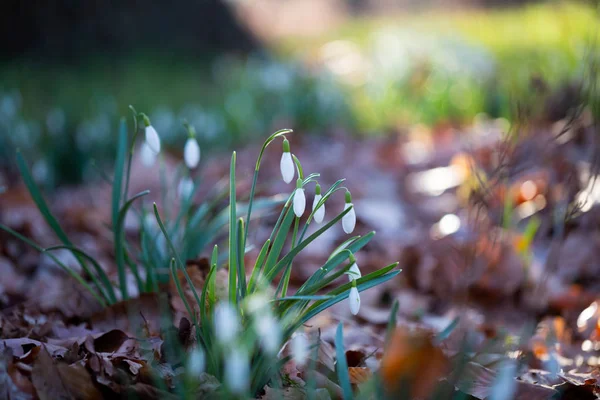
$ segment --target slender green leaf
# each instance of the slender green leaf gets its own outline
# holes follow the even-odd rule
[[[237,276],[239,290],[238,291],[241,299],[245,298],[247,289],[246,282],[245,267],[244,260],[245,252],[243,247],[245,242],[243,235],[244,235],[244,222],[243,218],[239,218],[237,226],[237,237],[238,241],[237,246],[238,246],[237,253],[237,266],[238,278]]]
[[[267,280],[272,281],[275,276],[286,266],[291,262],[296,255],[313,241],[330,228],[342,218],[345,214],[349,212],[350,208],[345,210],[310,236],[305,240],[301,242],[296,246],[285,256],[270,270],[268,271]]]
[[[77,273],[63,263],[56,257],[52,253],[47,253],[50,258],[64,271],[73,278],[87,290],[88,290],[99,303],[102,307],[106,307],[108,301],[110,303],[110,299],[107,298],[106,300],[99,296],[94,289],[90,287],[86,281]],[[7,226],[0,224],[0,229],[1,229],[14,236],[35,249],[40,252],[45,253],[45,249],[40,246],[31,240],[13,230]]]
[[[170,237],[163,223],[157,207],[155,202],[153,205],[155,217],[171,251],[173,254],[178,266],[182,271],[195,300],[199,307],[203,306],[193,283]],[[196,330],[199,332],[199,329]]]
[[[267,239],[260,251],[255,263],[251,276],[248,286],[248,290],[251,294],[253,291],[265,260],[270,243],[270,239]]]
[[[236,266],[237,257],[236,224],[237,215],[236,214],[237,209],[236,196],[235,170],[236,166],[236,154],[235,150],[232,154],[230,168],[230,182],[229,189],[230,193],[229,212],[230,212],[229,219],[229,268],[229,300],[232,305],[236,304],[237,297],[236,282],[237,267]]]
[[[336,334],[335,342],[336,350],[336,367],[338,378],[339,384],[342,389],[345,400],[353,400],[353,394],[348,371],[348,366],[343,343],[343,326],[341,322],[337,327]]]
[[[123,173],[125,166],[125,160],[127,149],[127,132],[126,121],[123,117],[120,122],[119,132],[117,144],[117,151],[115,163],[113,184],[112,193],[112,223],[113,231],[116,230],[120,208],[121,200]]]
[[[393,333],[396,328],[397,324],[397,315],[399,307],[399,302],[397,298],[393,303],[390,313],[390,318],[389,316],[388,324],[386,330],[386,335],[385,342],[386,346],[388,345],[391,339]]]
[[[270,275],[271,271],[275,266],[287,239],[288,233],[295,217],[295,215],[289,206],[286,206],[282,212],[285,216],[275,237],[271,241],[273,244],[268,254],[265,264],[264,274],[268,282],[271,282],[276,274]]]
[[[84,251],[76,247],[64,245],[57,245],[43,249],[47,252],[61,249],[65,249],[76,253],[90,261],[103,284],[105,288],[106,292],[111,303],[116,303],[116,298],[113,286],[105,272],[99,264],[94,258]]]
[[[114,244],[115,254],[118,272],[119,282],[122,297],[123,301],[128,299],[128,292],[126,280],[125,242],[124,228],[125,218],[127,213],[134,201],[150,193],[150,191],[146,190],[135,195],[124,204],[122,208],[118,213],[116,223],[113,228],[115,237]]]
[[[292,154],[292,158],[296,166],[298,173],[298,175],[300,179],[304,180],[304,174],[303,169],[299,160],[294,154]]]
[[[215,245],[212,252],[211,261],[211,269],[215,268],[215,271],[208,280],[209,296],[209,301],[211,309],[215,306],[216,300],[216,270],[218,267],[218,247],[219,246]]]

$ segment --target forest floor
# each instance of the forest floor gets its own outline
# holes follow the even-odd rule
[[[503,140],[503,127],[492,121],[481,121],[467,133],[445,125],[428,132],[421,128],[380,139],[358,140],[344,136],[312,137],[290,134],[291,147],[307,172],[320,171],[322,185],[332,184],[343,173],[355,201],[358,235],[376,230],[377,236],[356,256],[363,274],[397,260],[402,273],[383,285],[364,292],[358,316],[352,316],[345,300],[317,316],[304,327],[307,332],[319,331],[323,346],[318,362],[331,373],[317,384],[340,398],[342,392],[331,374],[335,369],[334,333],[339,321],[344,324],[346,356],[352,383],[358,384],[377,372],[389,388],[402,380],[412,382],[410,398],[440,398],[433,390],[445,390],[449,398],[596,399],[600,392],[600,313],[598,295],[600,287],[600,213],[598,193],[591,184],[597,167],[589,149],[597,148],[593,123],[584,115],[559,135],[556,124],[523,129],[518,141]],[[164,334],[158,326],[161,315],[156,295],[148,294],[102,309],[74,281],[36,251],[3,232],[0,237],[0,397],[13,399],[42,398],[109,398],[133,395],[140,399],[169,398],[168,387],[180,370],[161,356]],[[51,197],[50,206],[73,241],[98,259],[112,281],[117,281],[113,247],[109,239],[110,191],[108,184],[97,182],[79,187],[61,188]],[[45,247],[58,243],[30,199],[25,186],[15,185],[0,196],[0,221]],[[329,231],[294,260],[290,285],[297,288],[345,238],[341,226]],[[268,148],[264,159],[257,196],[268,196],[289,191],[279,177],[279,150]],[[195,199],[198,203],[228,172],[229,160],[207,157],[197,177],[203,180]],[[174,326],[184,347],[191,345],[189,318],[172,283],[160,288],[169,295]],[[134,158],[131,192],[147,189],[160,194],[159,170],[145,168]],[[258,148],[250,147],[238,152],[238,193],[247,193]],[[200,287],[206,276],[207,248],[198,259],[187,260],[188,273]],[[275,218],[268,214],[253,223],[251,239],[261,244]],[[384,344],[393,301],[398,300],[397,327],[385,352]],[[326,205],[330,216],[343,209],[343,198],[334,196]],[[303,377],[301,366],[288,365],[285,372],[297,383]],[[158,363],[166,389],[156,384],[151,365]],[[128,238],[140,234],[136,219],[126,222]],[[143,315],[143,330],[131,320],[132,309]],[[498,384],[514,391],[512,398],[497,395]],[[156,201],[162,211],[168,207],[156,193],[145,202]],[[56,256],[76,267],[73,257],[66,251]],[[267,388],[262,398],[275,398],[282,393]],[[257,249],[246,254],[247,266],[257,257]],[[453,365],[466,354],[460,375]],[[167,166],[174,168],[176,157],[166,157]]]

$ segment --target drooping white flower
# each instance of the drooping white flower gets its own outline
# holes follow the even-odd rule
[[[262,312],[255,320],[255,330],[259,337],[261,347],[263,348],[266,353],[273,355],[277,353],[281,346],[281,329],[278,322],[270,312]]]
[[[204,372],[205,366],[205,355],[201,348],[197,348],[192,351],[188,360],[188,366],[187,370],[190,376],[197,376]]]
[[[225,384],[232,393],[241,394],[245,394],[248,389],[249,383],[250,367],[247,353],[243,349],[233,348],[229,353],[225,360]]]
[[[354,257],[355,256],[351,256],[351,260],[352,264],[349,270],[348,271],[348,277],[350,282],[351,282],[362,277],[362,275]]]
[[[201,153],[200,147],[195,137],[189,137],[186,142],[184,149],[184,160],[188,168],[193,169],[197,167],[200,161]]]
[[[345,233],[348,234],[352,233],[355,227],[356,223],[356,216],[353,205],[350,193],[349,191],[346,191],[346,200],[344,210],[346,210],[351,207],[353,208],[346,214],[342,218],[342,226]]]
[[[306,204],[306,199],[304,191],[304,188],[302,188],[302,180],[298,179],[297,183],[297,187],[294,193],[293,202],[293,209],[296,217],[300,218],[303,214],[305,210]]]
[[[150,147],[146,141],[144,141],[141,146],[140,149],[140,157],[142,164],[146,167],[152,167],[156,161],[157,155]]]
[[[291,354],[297,365],[301,366],[305,365],[308,358],[309,347],[309,343],[304,334],[297,334],[292,338],[291,345]]]
[[[153,152],[157,155],[160,151],[161,147],[161,143],[160,138],[158,134],[152,125],[147,125],[145,129],[145,141]]]
[[[323,203],[319,208],[315,210],[319,202],[322,198],[321,192],[321,188],[319,184],[316,185],[314,200],[313,201],[313,206],[312,206],[314,214],[313,215],[314,221],[319,224],[323,221],[325,214],[325,204]]]
[[[349,293],[349,304],[350,310],[353,315],[357,315],[359,311],[361,302],[360,297],[355,281],[353,281],[354,284]]]
[[[294,163],[291,156],[289,144],[288,140],[284,138],[283,145],[283,151],[280,163],[280,166],[282,177],[285,183],[289,183],[293,180],[295,173]]]
[[[192,194],[194,190],[194,184],[193,180],[189,177],[183,177],[180,181],[178,185],[178,194],[181,199],[188,199]]]
[[[216,336],[222,344],[229,344],[234,340],[238,333],[240,328],[239,317],[235,309],[228,303],[220,302],[215,309],[214,320]]]

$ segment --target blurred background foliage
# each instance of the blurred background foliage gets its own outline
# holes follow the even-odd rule
[[[0,164],[11,165],[17,147],[33,162],[34,176],[48,186],[97,176],[90,162],[92,158],[99,164],[109,162],[114,151],[117,120],[131,104],[148,113],[168,147],[178,152],[186,137],[180,122],[185,118],[196,128],[203,149],[223,149],[261,137],[277,128],[292,127],[303,134],[341,131],[361,135],[393,133],[413,124],[467,126],[479,114],[512,119],[516,103],[538,101],[533,92],[542,92],[549,102],[540,118],[560,119],[560,112],[574,102],[587,60],[594,56],[599,24],[596,6],[590,2],[499,2],[481,1],[443,2],[380,1],[302,0],[244,2],[215,0],[139,3],[129,0],[107,6],[62,0],[58,1],[37,0],[35,7],[13,0],[0,5],[3,53],[0,62]],[[547,108],[558,103],[558,115]]]

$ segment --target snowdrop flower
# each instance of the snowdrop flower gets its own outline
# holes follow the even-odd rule
[[[160,153],[161,145],[160,138],[154,127],[150,123],[149,119],[145,116],[144,119],[146,124],[145,133],[145,141],[152,151],[156,154]]]
[[[193,169],[197,167],[199,163],[201,155],[201,151],[198,142],[194,136],[190,136],[187,140],[184,149],[184,160],[186,164],[189,169]]]
[[[313,213],[314,221],[319,224],[323,221],[325,213],[325,204],[323,203],[319,208],[315,210],[319,202],[322,198],[321,191],[321,187],[318,183],[316,186],[314,199],[313,202]]]
[[[300,334],[295,334],[291,342],[291,354],[297,365],[301,366],[305,365],[308,358],[308,354],[309,346],[308,341],[305,336],[306,335]]]
[[[348,277],[350,282],[351,282],[362,277],[362,275],[357,265],[355,257],[351,253],[350,257],[350,261],[352,264],[348,272]]]
[[[260,343],[266,353],[273,355],[279,351],[281,342],[281,330],[278,322],[270,312],[262,312],[255,320],[255,329],[260,339]]]
[[[238,348],[230,351],[230,352],[225,360],[225,383],[231,392],[239,394],[245,394],[248,389],[250,370],[248,356],[244,350]]]
[[[187,177],[183,177],[180,181],[178,185],[178,194],[181,199],[188,199],[192,194],[194,190],[194,183],[191,178]]]
[[[191,354],[188,360],[188,366],[187,370],[190,376],[197,376],[204,372],[205,366],[205,355],[201,348],[196,348]]]
[[[348,234],[352,233],[355,227],[356,223],[356,216],[353,205],[350,192],[347,189],[345,196],[345,204],[344,211],[351,207],[353,208],[347,213],[343,216],[342,221],[342,226],[345,233]]]
[[[306,199],[303,186],[302,188],[302,180],[299,178],[297,181],[297,187],[294,193],[293,200],[293,209],[296,217],[300,218],[303,214],[305,210],[306,204]]]
[[[150,147],[146,141],[144,141],[141,146],[140,151],[140,157],[142,164],[146,167],[152,167],[156,161],[157,155]]]
[[[294,163],[291,156],[289,142],[287,139],[284,139],[283,144],[283,152],[280,163],[280,166],[282,177],[285,183],[289,183],[293,180],[295,173]]]
[[[353,285],[351,289],[350,288],[349,297],[349,304],[350,310],[353,315],[357,315],[359,311],[361,302],[358,290],[356,286],[356,281],[354,280],[352,281]]]
[[[228,344],[232,342],[237,335],[240,328],[239,317],[235,309],[229,303],[220,303],[216,306],[214,318],[215,331],[219,341],[223,344]]]

